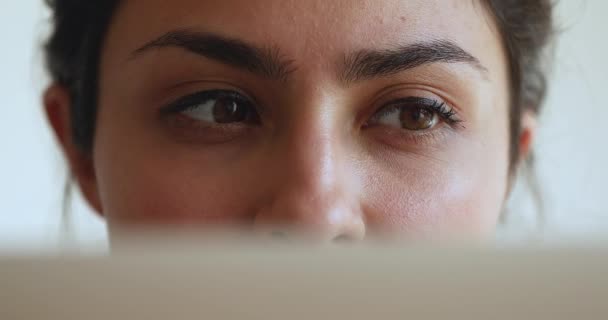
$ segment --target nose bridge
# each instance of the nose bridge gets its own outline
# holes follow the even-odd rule
[[[356,198],[350,189],[349,178],[345,171],[348,166],[345,162],[344,151],[339,138],[340,133],[330,106],[318,104],[298,107],[299,113],[281,135],[280,142],[276,148],[274,157],[280,164],[275,168],[277,181],[273,186],[271,201],[256,215],[256,225],[266,233],[286,235],[302,234],[313,235],[319,240],[325,241],[339,239],[360,239],[364,232],[363,218]]]
[[[343,167],[343,155],[338,122],[339,107],[335,99],[313,84],[308,84],[304,82],[301,87],[311,87],[311,90],[302,90],[302,98],[290,105],[290,111],[279,135],[279,142],[275,151],[286,167],[284,169],[285,187],[290,187],[304,191],[308,194],[325,193],[339,187],[341,176],[340,168]]]
[[[328,120],[317,120],[317,122],[312,121],[294,125],[293,131],[287,136],[288,138],[284,143],[287,159],[291,166],[291,170],[288,170],[286,178],[290,177],[294,187],[303,191],[322,194],[328,192],[337,187],[340,173],[338,170],[340,166],[340,158],[338,141],[336,141],[336,135],[329,124],[321,124],[319,122]]]

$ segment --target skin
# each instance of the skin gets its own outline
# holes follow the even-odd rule
[[[506,55],[492,19],[481,2],[453,0],[422,1],[284,0],[251,1],[237,0],[212,1],[178,0],[168,3],[158,0],[129,0],[120,5],[108,32],[101,59],[98,118],[92,155],[84,155],[70,142],[69,98],[64,88],[53,84],[44,96],[47,112],[86,199],[107,221],[111,237],[141,227],[177,226],[227,228],[263,237],[331,242],[379,238],[442,239],[457,237],[483,239],[493,234],[508,191],[509,179],[508,79]],[[216,34],[278,51],[281,58],[291,61],[288,79],[271,79],[175,47],[157,48],[133,56],[133,51],[177,28]],[[449,40],[477,59],[480,64],[436,62],[389,75],[345,83],[341,77],[345,55],[361,50],[388,49],[431,40]],[[234,90],[256,101],[260,120],[257,124],[218,125],[198,122],[188,115],[162,113],[166,105],[186,95],[213,89]],[[414,131],[391,125],[393,120],[369,125],[369,121],[387,101],[415,96],[446,102],[462,122],[453,125],[441,120],[430,130]],[[526,152],[533,132],[529,119],[524,124],[520,150]]]

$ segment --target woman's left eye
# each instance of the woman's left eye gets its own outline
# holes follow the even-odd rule
[[[392,106],[384,110],[378,115],[375,118],[377,124],[385,125],[403,129],[415,131],[426,130],[433,128],[438,122],[438,117],[435,112],[421,107],[401,106]]]
[[[376,112],[368,122],[367,125],[382,125],[412,131],[421,131],[430,130],[437,126],[442,120],[449,122],[457,122],[454,111],[450,110],[444,103],[440,103],[436,101],[422,98],[408,98],[389,103]]]

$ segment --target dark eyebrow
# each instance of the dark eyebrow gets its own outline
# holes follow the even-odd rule
[[[417,43],[393,49],[377,51],[373,50],[362,50],[351,55],[345,57],[343,69],[342,80],[347,83],[355,82],[372,78],[392,75],[407,70],[427,64],[439,62],[448,63],[466,63],[471,65],[477,69],[485,76],[488,70],[479,62],[479,60],[451,41],[443,40],[436,41]]]
[[[260,48],[236,39],[229,38],[214,34],[185,29],[171,31],[148,43],[136,50],[131,54],[131,58],[135,58],[140,55],[149,50],[167,47],[178,47],[213,60],[215,60],[227,65],[246,70],[257,75],[281,81],[286,81],[291,73],[296,69],[293,66],[293,61],[284,59],[277,48]]]

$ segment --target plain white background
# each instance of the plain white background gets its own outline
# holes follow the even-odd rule
[[[557,9],[557,20],[560,31],[549,99],[540,122],[541,131],[536,143],[538,170],[544,194],[547,216],[546,231],[561,236],[586,236],[608,231],[608,212],[606,180],[608,176],[608,106],[605,102],[608,67],[608,23],[604,16],[608,10],[608,0],[560,0]],[[0,55],[0,248],[43,248],[54,247],[62,243],[60,235],[61,198],[66,173],[62,158],[42,114],[40,94],[47,82],[42,66],[42,54],[40,48],[47,30],[46,11],[41,0],[27,0],[15,1],[1,0],[0,5],[0,38],[2,42]],[[79,198],[75,200],[72,221],[75,241],[80,244],[103,243],[106,237],[103,221],[94,215]],[[522,233],[535,231],[535,216],[531,212],[526,190],[519,186],[509,206],[513,218],[507,228],[509,232]]]

